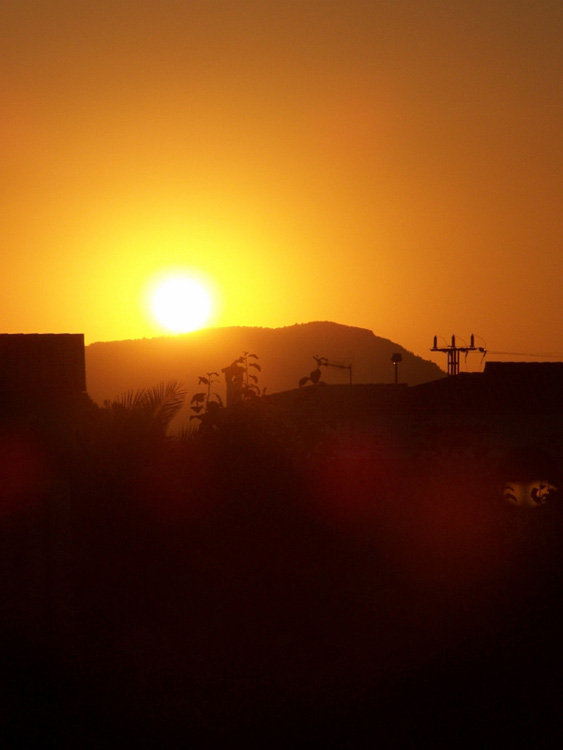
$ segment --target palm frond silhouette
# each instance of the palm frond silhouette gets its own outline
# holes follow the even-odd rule
[[[163,382],[150,388],[144,388],[125,392],[112,401],[105,401],[104,406],[111,414],[113,419],[118,422],[132,422],[158,434],[165,435],[170,424],[182,407],[187,393],[179,381],[173,380],[165,383]]]

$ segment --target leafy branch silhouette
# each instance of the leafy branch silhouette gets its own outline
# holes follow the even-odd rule
[[[219,409],[223,408],[223,402],[221,396],[215,391],[212,388],[214,384],[219,382],[219,372],[209,372],[204,376],[199,376],[197,384],[206,386],[206,390],[194,394],[191,399],[190,404],[190,409],[196,413],[190,416],[190,420],[197,419],[203,422],[211,423],[214,419]]]
[[[320,357],[317,355],[313,355],[313,358],[318,366],[310,372],[309,376],[302,377],[299,381],[299,386],[300,388],[310,383],[313,385],[326,385],[321,379],[322,373],[320,368],[324,366],[325,368],[328,364],[328,359],[324,357]]]
[[[255,354],[244,352],[239,358],[232,363],[232,366],[237,366],[240,368],[242,377],[242,392],[241,390],[242,399],[250,399],[260,396],[260,389],[258,385],[258,377],[255,373],[250,371],[250,368],[254,368],[257,372],[261,372],[261,366],[256,362],[249,362],[250,359],[256,360],[260,358]]]

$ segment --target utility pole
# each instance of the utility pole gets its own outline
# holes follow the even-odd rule
[[[395,385],[399,384],[398,383],[398,366],[399,364],[402,360],[402,355],[399,353],[394,353],[391,358],[391,362],[393,363],[394,367],[395,381]]]
[[[449,376],[459,374],[460,357],[460,353],[468,354],[466,353],[478,351],[486,355],[486,350],[482,347],[476,347],[474,341],[474,334],[471,334],[469,346],[457,346],[456,344],[455,335],[452,334],[451,345],[442,347],[438,347],[437,342],[437,336],[434,336],[433,342],[433,346],[430,351],[442,352],[447,354],[447,372]]]

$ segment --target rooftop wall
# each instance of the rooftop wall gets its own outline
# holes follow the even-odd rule
[[[0,334],[0,401],[11,398],[24,397],[28,394],[57,397],[74,396],[82,393],[86,390],[84,334]]]

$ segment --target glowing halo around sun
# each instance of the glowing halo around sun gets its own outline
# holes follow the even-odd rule
[[[152,312],[157,321],[165,328],[175,333],[186,333],[197,330],[205,325],[211,313],[211,297],[203,285],[193,279],[184,276],[176,275],[159,282],[152,293],[151,300],[151,306]]]

